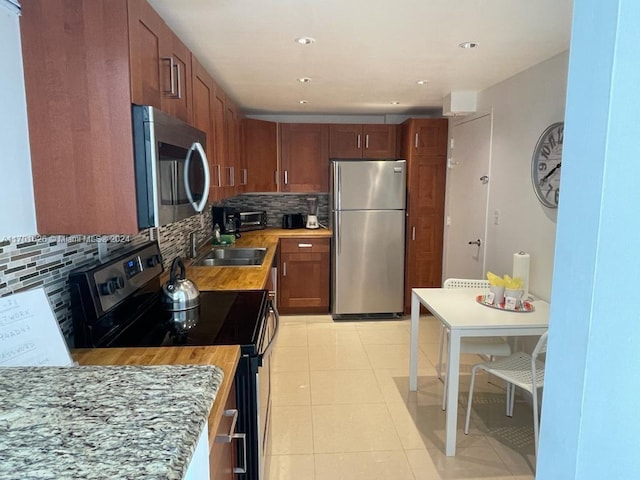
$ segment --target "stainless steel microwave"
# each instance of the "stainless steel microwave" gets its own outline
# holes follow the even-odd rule
[[[150,106],[133,105],[133,125],[137,207],[139,228],[157,227],[178,221],[202,211],[206,205],[209,191],[210,177],[207,158],[204,149],[206,142],[206,134],[182,121]]]

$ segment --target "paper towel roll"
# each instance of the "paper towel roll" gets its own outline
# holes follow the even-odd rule
[[[513,255],[513,265],[512,278],[519,277],[523,280],[523,299],[527,299],[529,294],[529,277],[530,259],[530,255],[526,253],[521,251]]]

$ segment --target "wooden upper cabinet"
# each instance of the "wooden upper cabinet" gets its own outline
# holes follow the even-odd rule
[[[213,100],[213,140],[214,152],[212,178],[212,182],[216,188],[221,189],[227,186],[229,177],[226,173],[225,169],[227,164],[227,130],[225,125],[226,97],[224,90],[215,84],[215,94]],[[217,198],[224,198],[224,190],[221,190]]]
[[[38,230],[39,234],[101,234],[138,232],[133,154],[127,9],[125,0],[78,2],[70,2],[62,0],[23,0],[20,18],[25,85],[29,126],[31,160]]]
[[[254,192],[277,192],[277,135],[278,123],[246,118],[242,122],[243,154],[248,172],[248,178],[247,191]]]
[[[167,41],[161,37],[165,34],[162,20],[146,1],[136,0],[127,1],[129,28],[129,46],[131,70],[131,97],[132,103],[143,105],[150,105],[160,109],[162,105],[163,90],[166,83],[162,77],[162,43]]]
[[[330,158],[362,158],[362,125],[344,124],[331,124],[329,127],[329,151]]]
[[[215,180],[214,175],[215,169],[214,112],[215,85],[212,78],[195,57],[192,57],[192,89],[193,95],[192,99],[193,103],[192,107],[193,125],[206,133],[206,140],[205,151],[207,156],[211,177],[209,193],[209,201],[214,201],[218,200],[219,189],[215,187]]]
[[[406,153],[401,154],[405,157],[409,154],[426,155],[447,155],[448,119],[444,118],[438,119],[411,119],[406,121],[402,124],[403,138],[402,146]]]
[[[191,89],[191,53],[145,0],[128,0],[127,5],[129,24],[129,45],[131,69],[131,95],[132,103],[143,105],[152,105],[187,122],[191,121],[192,94]]]
[[[225,125],[227,141],[227,153],[226,176],[228,176],[228,188],[226,189],[225,196],[232,196],[242,192],[247,179],[247,172],[242,158],[240,140],[241,142],[240,128],[241,130],[240,114],[236,106],[231,99],[227,96],[225,102]]]
[[[163,71],[169,73],[167,80],[165,72],[166,87],[165,94],[162,98],[162,110],[179,118],[188,123],[192,121],[191,109],[192,101],[192,74],[191,53],[187,47],[183,44],[177,36],[167,28],[168,32],[167,37],[168,41],[162,52],[162,59],[164,66]]]
[[[397,125],[387,125],[332,124],[330,127],[330,158],[355,158],[374,159],[397,158]]]
[[[325,124],[280,124],[280,135],[281,167],[280,178],[281,192],[328,192],[329,151],[329,126]]]

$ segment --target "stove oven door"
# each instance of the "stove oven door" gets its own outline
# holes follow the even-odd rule
[[[256,377],[258,388],[258,413],[259,435],[259,450],[260,454],[259,463],[260,480],[265,479],[269,469],[271,453],[270,428],[271,404],[271,373],[272,351],[277,337],[279,322],[279,316],[272,297],[270,298],[269,305],[269,312],[267,318],[264,334],[259,349],[262,361]]]

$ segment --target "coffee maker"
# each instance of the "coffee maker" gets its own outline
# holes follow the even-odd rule
[[[306,226],[307,229],[319,229],[318,216],[318,201],[317,197],[307,197],[308,210]]]
[[[241,224],[239,211],[229,207],[224,207],[212,206],[212,227],[215,228],[216,223],[220,228],[220,233],[225,234],[234,234],[238,239],[240,236],[240,224]]]

